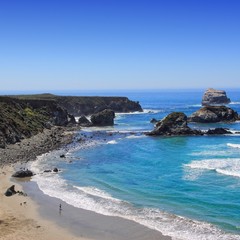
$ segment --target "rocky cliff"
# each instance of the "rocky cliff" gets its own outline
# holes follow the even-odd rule
[[[115,112],[133,112],[137,111],[142,112],[143,110],[140,104],[137,102],[129,100],[127,97],[90,97],[68,96],[59,96],[51,94],[40,94],[38,95],[27,95],[13,96],[19,99],[23,99],[28,102],[32,101],[37,100],[38,104],[41,104],[41,101],[54,101],[60,106],[66,109],[71,114],[75,116],[90,115],[101,111],[107,109],[113,110]]]
[[[222,122],[233,122],[239,119],[238,113],[232,109],[228,107],[224,106],[206,106],[193,113],[188,119],[189,122],[211,123]]]
[[[205,106],[225,104],[229,104],[231,102],[229,98],[227,96],[225,91],[221,90],[217,90],[210,88],[211,89],[207,89],[204,94],[202,100],[202,105]]]
[[[25,138],[28,138],[42,131],[46,128],[50,128],[53,126],[65,126],[76,123],[73,115],[77,116],[92,114],[100,112],[106,109],[110,109],[110,117],[102,118],[96,124],[100,125],[113,124],[114,113],[112,114],[113,111],[120,112],[143,111],[139,103],[130,100],[124,97],[72,97],[58,96],[50,94],[40,94],[38,95],[30,95],[10,96],[6,97],[4,96],[0,97],[0,148],[4,148],[8,144],[13,144],[20,141]]]
[[[30,137],[40,132],[45,128],[49,128],[54,125],[59,126],[65,126],[70,123],[74,123],[75,120],[73,116],[69,115],[67,111],[53,102],[50,104],[40,104],[39,106],[35,106],[25,101],[7,97],[0,97],[0,147],[3,148],[8,144],[12,144],[18,142],[22,139]]]

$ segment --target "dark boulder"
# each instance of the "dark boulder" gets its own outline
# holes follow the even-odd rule
[[[33,176],[33,172],[27,169],[28,170],[21,170],[16,172],[11,176],[13,177],[20,178],[29,177]]]
[[[17,193],[15,190],[15,185],[13,185],[7,189],[5,193],[5,196],[11,196]]]
[[[63,153],[62,155],[61,153],[60,158],[66,158],[66,157]]]
[[[56,173],[60,171],[59,170],[58,168],[54,168],[53,171],[54,172]]]
[[[211,123],[222,122],[233,122],[239,119],[238,114],[237,112],[230,108],[225,106],[206,106],[193,113],[188,119],[189,122]]]
[[[227,96],[225,91],[221,90],[217,90],[210,88],[211,89],[207,89],[203,96],[202,100],[202,104],[203,106],[218,105],[229,104],[231,102],[229,98]]]
[[[91,126],[92,124],[87,118],[85,115],[83,115],[78,119],[78,123],[80,126],[87,127]]]
[[[231,134],[233,133],[228,130],[229,129],[223,128],[216,128],[214,129],[210,129],[205,133],[208,135],[216,135],[227,134]]]
[[[49,170],[44,170],[44,173],[52,172],[52,171],[48,169]]]
[[[184,113],[180,112],[174,112],[170,114],[163,119],[157,122],[153,131],[147,134],[148,135],[154,136],[155,135],[171,136],[185,135],[202,135],[202,132],[198,130],[194,130],[187,126],[187,117]]]
[[[91,117],[91,121],[93,125],[98,126],[110,126],[114,125],[114,121],[115,115],[114,111],[113,111],[109,109],[106,109],[98,113],[92,115]]]

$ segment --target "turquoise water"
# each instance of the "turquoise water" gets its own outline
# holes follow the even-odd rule
[[[86,129],[83,132],[92,140],[86,148],[67,152],[67,160],[61,160],[57,157],[59,153],[53,153],[42,157],[31,167],[41,170],[50,165],[57,166],[63,170],[61,174],[55,175],[36,176],[35,180],[46,194],[58,197],[72,205],[107,215],[118,216],[133,220],[149,227],[160,231],[171,236],[175,239],[240,239],[240,135],[177,137],[152,137],[144,136],[141,132],[151,130],[154,126],[149,122],[151,118],[160,119],[173,111],[183,111],[188,115],[200,108],[201,92],[182,92],[173,92],[127,93],[131,99],[139,100],[144,109],[144,113],[122,114],[117,114],[114,127]],[[234,131],[240,131],[240,122],[230,124],[191,124],[195,128],[227,127]],[[230,107],[240,112],[240,91],[231,91],[227,93],[234,103]]]

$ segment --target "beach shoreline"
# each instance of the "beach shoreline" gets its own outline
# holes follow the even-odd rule
[[[48,140],[52,132],[48,131],[32,138],[24,140],[14,146],[9,146],[3,150],[7,157],[4,162],[1,162],[2,170],[0,175],[1,179],[1,198],[2,206],[0,214],[1,225],[1,239],[6,240],[20,238],[24,240],[31,239],[42,239],[46,240],[55,239],[73,239],[114,239],[118,240],[131,239],[140,239],[144,240],[151,239],[167,240],[172,238],[163,236],[159,231],[150,229],[133,221],[117,217],[106,216],[71,206],[60,200],[46,195],[39,189],[36,183],[29,181],[29,179],[21,180],[11,178],[12,173],[17,169],[27,166],[28,161],[34,161],[38,155],[63,147],[64,152],[71,148],[67,144],[71,144],[75,134],[71,131],[61,128],[53,131],[57,133],[56,141],[57,145]],[[16,191],[24,191],[28,196],[26,197],[16,194],[10,197],[4,196],[4,192],[12,185],[15,185]],[[45,147],[39,150],[37,146],[42,146],[43,144]],[[8,157],[10,160],[8,165],[7,163]],[[60,204],[62,209],[58,209]],[[32,153],[26,156],[30,152]]]

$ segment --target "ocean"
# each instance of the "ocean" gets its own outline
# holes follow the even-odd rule
[[[240,239],[240,134],[217,136],[148,137],[142,133],[152,130],[154,126],[150,121],[152,118],[161,119],[173,111],[180,111],[189,115],[200,108],[203,91],[197,90],[167,91],[85,92],[63,93],[69,95],[127,96],[132,100],[139,101],[145,112],[140,113],[124,113],[116,114],[114,127],[92,128],[84,128],[77,134],[75,144],[67,150],[58,150],[41,156],[29,166],[36,173],[41,173],[46,169],[58,168],[62,170],[57,174],[50,173],[38,174],[31,179],[36,182],[44,194],[56,197],[73,206],[110,216],[117,216],[137,222],[152,229],[158,230],[174,239],[228,239]],[[240,131],[240,122],[235,123],[201,124],[190,124],[191,127],[205,129],[216,127],[226,127],[235,132]],[[227,90],[227,95],[233,102],[228,105],[240,114],[240,90]],[[60,154],[65,154],[67,158],[60,158]],[[83,146],[80,138],[85,139]]]

